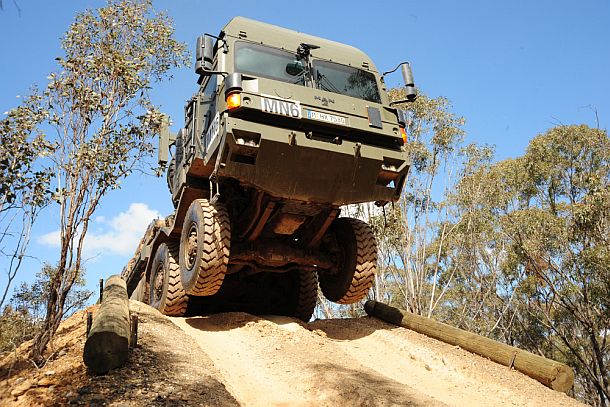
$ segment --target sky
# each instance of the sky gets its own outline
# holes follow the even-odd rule
[[[369,55],[382,72],[406,60],[412,64],[416,86],[431,97],[443,96],[451,100],[453,112],[465,118],[466,142],[495,145],[497,160],[522,155],[533,137],[558,124],[586,124],[597,127],[596,111],[600,128],[607,128],[610,113],[610,0],[560,0],[462,1],[442,0],[412,1],[310,0],[306,2],[258,1],[159,0],[153,2],[156,10],[164,10],[174,19],[177,39],[186,43],[192,52],[198,35],[205,33],[217,34],[233,16],[240,15],[355,46]],[[31,0],[4,0],[0,23],[0,115],[14,107],[33,84],[44,87],[48,73],[57,69],[55,58],[61,55],[60,39],[79,10],[104,6],[105,1]],[[99,279],[120,272],[133,253],[149,222],[155,218],[170,214],[173,209],[164,179],[136,173],[125,181],[122,188],[107,195],[96,215],[87,238],[85,255],[88,287],[95,291]],[[30,256],[18,279],[30,282],[44,262],[57,262],[58,210],[51,206],[42,215],[35,226],[29,252]],[[197,89],[195,73],[189,68],[173,71],[173,80],[154,86],[153,99],[172,119],[175,133],[183,123],[183,104]],[[398,73],[386,79],[390,86],[401,86],[402,77]],[[0,288],[5,286],[4,265],[0,259]]]

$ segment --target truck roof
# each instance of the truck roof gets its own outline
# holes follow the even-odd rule
[[[228,36],[253,42],[260,43],[286,50],[296,52],[297,47],[302,43],[314,44],[321,48],[310,51],[313,57],[314,57],[376,72],[378,71],[371,59],[362,51],[355,47],[281,27],[238,16],[230,20],[225,26],[222,31]]]

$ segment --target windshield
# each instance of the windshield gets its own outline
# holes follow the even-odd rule
[[[260,45],[243,42],[236,42],[235,70],[239,72],[259,76],[291,83],[295,83],[304,84],[304,75],[293,76],[286,72],[286,68],[288,64],[294,63],[296,54],[285,51]]]
[[[238,41],[236,45],[235,62],[235,71],[294,84],[305,85],[305,70],[301,62],[296,60],[296,55],[290,52],[262,45]],[[375,76],[371,73],[363,70],[336,63],[318,60],[313,60],[313,79],[316,88],[365,100],[376,103],[381,103]]]
[[[314,61],[313,65],[315,81],[319,89],[354,97],[377,103],[381,103],[375,77],[372,73],[359,69],[335,63],[323,61]]]

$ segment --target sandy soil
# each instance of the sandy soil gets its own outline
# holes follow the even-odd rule
[[[457,348],[405,329],[393,326],[373,318],[321,320],[305,325],[291,318],[271,316],[263,318],[241,313],[233,313],[203,317],[170,319],[195,340],[214,362],[223,377],[223,381],[233,396],[243,405],[255,406],[276,405],[316,405],[323,406],[346,405],[356,406],[385,405],[520,406],[570,406],[579,404],[565,395],[551,390],[522,374]]]
[[[24,357],[29,347],[26,342],[16,353],[0,359],[0,406],[26,406],[35,405],[56,406],[63,405],[113,406],[238,406],[237,402],[226,389],[218,372],[212,362],[193,340],[157,311],[142,303],[130,302],[130,311],[139,317],[138,346],[131,351],[127,363],[122,367],[100,376],[89,373],[82,361],[86,327],[86,312],[80,312],[63,322],[54,343],[54,354],[43,369],[36,369]],[[96,312],[97,307],[90,307],[90,311]]]
[[[258,317],[243,313],[230,313],[190,318],[166,318],[145,304],[132,303],[131,308],[139,317],[139,346],[132,351],[126,365],[103,376],[91,375],[81,363],[85,332],[85,312],[78,313],[63,323],[54,345],[54,352],[44,369],[35,369],[25,358],[29,344],[25,344],[15,353],[0,359],[0,405],[83,405],[146,406],[150,405],[277,406],[434,406],[441,405],[464,406],[570,406],[579,404],[565,395],[551,390],[524,375],[462,350],[405,329],[393,326],[372,318],[321,320],[306,324],[291,318],[272,316]]]

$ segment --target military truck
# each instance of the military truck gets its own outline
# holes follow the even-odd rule
[[[361,220],[339,216],[342,205],[372,202],[382,206],[399,198],[410,165],[404,150],[407,114],[390,103],[384,79],[368,56],[354,47],[236,16],[216,35],[205,34],[197,39],[195,71],[200,88],[185,105],[185,126],[174,136],[166,129],[160,133],[159,162],[167,167],[167,179],[175,212],[165,219],[153,221],[122,274],[132,298],[148,303],[168,315],[238,311],[260,314],[279,314],[310,320],[318,297],[318,285],[327,300],[346,305],[364,299],[375,278],[377,255],[376,242],[371,228]],[[402,62],[391,73],[402,67],[408,101],[414,101],[416,94],[409,65]],[[174,151],[170,161],[168,150]]]

